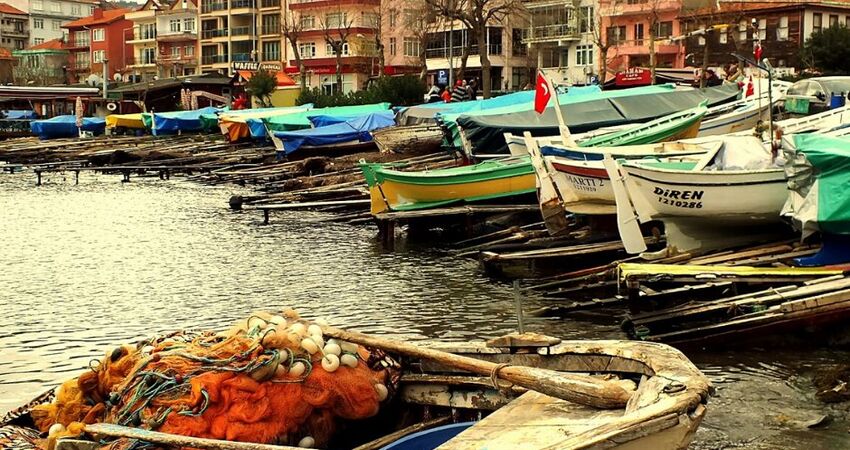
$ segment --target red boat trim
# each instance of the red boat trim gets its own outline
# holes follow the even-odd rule
[[[591,168],[568,165],[553,161],[552,164],[556,171],[574,175],[607,180],[609,178],[605,169]]]

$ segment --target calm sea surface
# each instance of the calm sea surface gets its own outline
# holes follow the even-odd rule
[[[82,175],[79,186],[60,175],[51,175],[44,186],[36,187],[34,174],[0,174],[0,414],[77,373],[112,346],[156,333],[186,328],[221,328],[253,311],[294,307],[307,317],[324,317],[333,323],[363,331],[416,339],[470,340],[497,336],[516,328],[515,306],[510,286],[484,278],[476,261],[460,259],[428,246],[409,244],[391,254],[382,250],[374,227],[321,222],[328,215],[306,212],[274,213],[271,226],[262,226],[259,212],[230,212],[226,203],[231,194],[246,193],[233,187],[208,187],[180,180],[137,179],[123,185],[116,176]],[[765,348],[744,352],[689,354],[714,382],[718,393],[710,402],[709,413],[697,436],[696,448],[761,448],[850,449],[850,405],[824,405],[815,400],[811,377],[814,372],[837,363],[850,363],[850,353],[827,350],[799,351]],[[592,321],[526,318],[529,329],[564,338],[621,338],[616,314],[602,314]],[[823,415],[832,417],[828,426],[809,430],[804,424]],[[530,310],[547,304],[542,299],[526,298],[523,306]]]

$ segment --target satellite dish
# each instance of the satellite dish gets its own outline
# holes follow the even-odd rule
[[[118,82],[122,81],[122,75],[119,73],[115,73],[113,76],[114,81]]]
[[[94,87],[100,84],[101,83],[101,79],[98,75],[94,74],[90,74],[86,79],[86,84],[87,84]]]
[[[153,78],[154,82],[155,81],[159,80],[159,76],[158,75],[154,75]]]

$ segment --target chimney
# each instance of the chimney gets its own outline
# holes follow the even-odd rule
[[[103,9],[100,7],[98,7],[94,9],[93,18],[96,19],[102,19],[103,17]]]

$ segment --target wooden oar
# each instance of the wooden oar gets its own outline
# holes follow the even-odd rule
[[[435,361],[439,363],[482,375],[494,376],[519,386],[551,396],[587,406],[606,409],[624,408],[632,393],[617,383],[585,375],[562,373],[550,370],[523,366],[504,365],[423,347],[391,339],[381,338],[325,326],[322,331],[326,336],[366,346],[379,348],[389,352]]]
[[[91,434],[114,437],[121,437],[135,439],[157,444],[178,447],[187,447],[214,450],[304,450],[298,447],[240,442],[192,437],[128,427],[113,424],[100,423],[85,425],[85,431]]]

